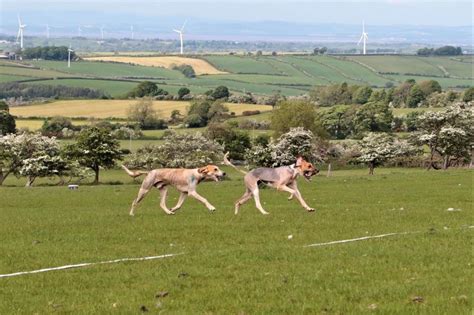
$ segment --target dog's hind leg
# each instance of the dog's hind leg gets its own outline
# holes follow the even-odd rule
[[[170,215],[174,215],[174,212],[170,211],[167,207],[166,204],[167,192],[168,188],[165,186],[161,186],[163,187],[158,188],[160,192],[161,197],[160,202],[160,206],[166,213]]]
[[[259,190],[260,189],[256,188],[252,191],[252,194],[254,198],[256,206],[261,213],[265,215],[270,214],[264,210],[260,202],[259,194]]]
[[[140,189],[137,198],[133,201],[131,209],[129,214],[132,216],[134,216],[134,212],[136,207],[138,204],[145,196],[149,191],[149,189],[141,188]]]
[[[171,209],[169,209],[173,212],[174,212],[181,208],[182,204],[183,204],[185,199],[187,195],[187,193],[183,192],[181,192],[177,203],[176,206]]]
[[[242,205],[246,202],[252,197],[252,193],[251,193],[250,189],[247,189],[243,196],[235,203],[235,215],[237,215],[239,211],[241,205]]]

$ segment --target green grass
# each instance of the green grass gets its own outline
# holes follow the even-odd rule
[[[446,109],[444,108],[393,108],[392,111],[393,115],[398,117],[407,115],[409,113],[414,112],[418,112],[437,111],[442,111]]]
[[[243,193],[242,177],[229,170],[231,181],[202,183],[197,190],[218,208],[213,215],[194,200],[186,200],[183,208],[174,216],[166,216],[158,206],[158,193],[153,190],[139,207],[135,218],[128,217],[129,207],[138,190],[138,185],[120,171],[104,172],[103,181],[120,180],[128,185],[81,186],[78,191],[70,191],[65,187],[0,187],[0,252],[0,274],[76,263],[184,252],[181,256],[154,261],[121,263],[0,279],[0,314],[48,313],[139,313],[143,304],[151,313],[188,314],[353,314],[370,312],[369,306],[376,304],[376,314],[470,314],[472,310],[472,229],[462,228],[472,224],[472,170],[433,171],[398,169],[376,169],[376,176],[368,177],[365,170],[335,171],[333,177],[318,176],[312,183],[300,182],[302,194],[318,211],[308,214],[294,201],[286,201],[287,194],[268,189],[261,190],[261,198],[270,215],[262,216],[251,203],[244,206],[238,216],[234,216],[232,203]],[[421,231],[417,233],[316,248],[302,247],[308,244],[395,232]],[[167,298],[154,298],[158,291],[169,291]],[[7,185],[20,184],[24,182],[7,179]],[[176,202],[177,193],[173,192],[168,204]],[[463,209],[457,212],[445,211],[450,207]],[[422,303],[413,302],[414,297],[423,297]]]
[[[68,86],[73,87],[81,87],[94,89],[101,90],[109,94],[113,97],[118,97],[126,95],[130,91],[137,86],[138,82],[130,82],[106,80],[80,79],[63,79],[59,80],[49,80],[30,82],[33,84],[60,85]]]
[[[472,86],[473,70],[472,57],[463,56],[455,58],[443,57],[395,56],[303,56],[286,55],[254,57],[254,56],[207,55],[202,57],[221,70],[229,72],[228,74],[198,76],[192,79],[183,77],[179,72],[163,68],[114,63],[84,61],[74,62],[69,69],[66,62],[46,61],[27,61],[41,69],[26,68],[24,63],[6,62],[0,64],[0,82],[16,81],[33,78],[53,78],[73,76],[84,77],[85,81],[74,79],[47,81],[40,81],[41,84],[65,84],[71,86],[79,86],[100,88],[116,97],[122,96],[136,85],[132,82],[123,82],[122,79],[151,80],[172,94],[176,94],[179,88],[186,86],[196,95],[224,84],[233,92],[250,92],[260,95],[269,95],[278,92],[288,96],[299,95],[309,91],[313,86],[346,82],[352,84],[367,85],[382,87],[388,82],[400,83],[410,78],[420,81],[433,79],[439,81],[443,88],[454,88],[462,86]],[[110,79],[109,81],[99,79]]]
[[[435,80],[439,82],[442,87],[442,88],[446,89],[447,88],[454,88],[460,86],[473,86],[473,80],[469,79],[446,78],[438,78],[426,76],[421,76],[399,75],[388,75],[386,76],[390,78],[401,83],[409,79],[414,79],[418,82],[426,80]]]
[[[30,77],[37,78],[47,78],[66,77],[72,75],[59,72],[52,70],[45,70],[16,66],[0,66],[0,74],[4,74],[20,76],[25,77],[26,80]]]
[[[443,76],[444,74],[441,70],[427,61],[435,57],[425,58],[427,57],[405,56],[351,56],[350,59],[355,60],[376,69],[379,72],[387,73],[387,72],[400,74],[413,73],[421,75],[428,75]]]
[[[33,79],[32,77],[28,77],[16,75],[4,74],[0,74],[0,83],[5,83],[9,82],[20,81],[29,79]]]
[[[220,70],[236,74],[263,74],[270,75],[274,74],[278,75],[282,75],[283,73],[271,65],[264,62],[265,57],[260,58],[258,57],[230,56],[222,56],[210,55],[203,58]]]
[[[63,72],[74,74],[113,78],[136,77],[159,78],[181,78],[184,76],[177,71],[170,70],[158,67],[148,67],[133,65],[114,63],[85,61],[73,62],[70,69],[67,67],[67,63],[54,61],[31,61],[31,64],[46,69],[52,69]]]

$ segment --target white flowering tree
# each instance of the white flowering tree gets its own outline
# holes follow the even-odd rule
[[[260,145],[255,146],[246,152],[245,157],[248,163],[253,166],[260,166],[275,167],[285,165],[289,165],[295,162],[297,157],[301,156],[310,161],[317,162],[322,162],[325,156],[326,150],[325,146],[311,131],[301,127],[291,128],[289,132],[282,134],[276,141],[272,141],[266,148]]]
[[[447,110],[442,112],[427,112],[419,116],[417,121],[419,133],[415,133],[414,142],[420,145],[427,145],[430,150],[429,164],[428,169],[432,168],[436,169],[440,168],[436,164],[436,157],[442,158],[443,164],[443,168],[446,169],[454,163],[469,159],[472,155],[472,149],[474,133],[473,115],[474,111],[473,102],[467,103],[456,103],[447,108]]]
[[[370,133],[360,141],[358,145],[359,155],[357,158],[358,162],[367,164],[369,171],[369,175],[373,175],[375,168],[382,165],[389,160],[394,158],[409,157],[422,153],[421,152],[420,148],[409,143],[408,141],[400,139],[396,139],[388,133]]]
[[[195,167],[199,167],[207,164],[219,162],[223,160],[223,147],[215,141],[205,138],[201,133],[191,134],[180,134],[172,133],[164,138],[164,143],[156,146],[152,145],[141,148],[135,153],[129,156],[126,162],[129,166],[137,168],[153,169],[159,167],[174,167],[172,168],[183,167],[188,168]]]
[[[28,134],[24,133],[19,135],[11,134],[0,138],[0,183],[1,185],[8,175],[13,174],[17,176],[23,176],[27,177],[27,181],[26,186],[31,186],[37,177],[61,176],[68,168],[68,162],[61,157],[59,145],[55,137],[51,138],[37,134]]]
[[[393,137],[385,133],[370,133],[359,142],[359,147],[360,155],[357,159],[358,162],[367,164],[369,168],[369,175],[374,175],[374,169],[382,164],[395,155],[394,148],[394,141]]]

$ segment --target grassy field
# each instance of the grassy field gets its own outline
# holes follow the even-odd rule
[[[174,66],[184,64],[192,66],[195,71],[196,75],[213,74],[222,74],[223,72],[217,69],[203,59],[181,57],[175,56],[153,57],[140,57],[118,56],[106,56],[102,57],[94,57],[86,58],[86,60],[95,61],[106,61],[139,65],[142,66],[161,67],[165,68],[170,69]]]
[[[312,56],[306,55],[250,56],[206,55],[198,58],[171,56],[134,57],[130,56],[101,56],[97,58],[125,62],[121,63],[89,61],[74,62],[68,69],[65,62],[43,61],[26,61],[22,63],[6,62],[0,64],[0,82],[19,81],[34,78],[62,78],[55,80],[47,80],[35,82],[39,84],[59,84],[100,89],[116,97],[123,96],[138,84],[133,81],[151,80],[174,95],[180,87],[187,86],[195,95],[224,84],[233,92],[250,92],[260,95],[269,95],[277,92],[287,95],[299,95],[306,92],[316,85],[347,82],[352,84],[369,85],[382,88],[389,82],[396,85],[412,77],[418,81],[433,79],[439,81],[443,88],[452,88],[472,86],[473,72],[472,56],[464,56],[459,58],[403,56]],[[165,68],[180,63],[191,64],[198,74],[215,74],[213,75],[200,75],[195,78],[186,78],[178,71]],[[80,77],[86,80],[70,79],[61,79],[69,76]],[[36,69],[24,67],[27,63],[37,68]]]
[[[13,186],[0,188],[1,274],[85,262],[176,253],[184,255],[158,260],[111,264],[0,279],[0,314],[61,313],[138,313],[145,308],[151,313],[190,314],[354,314],[373,312],[383,314],[470,314],[472,310],[472,229],[466,228],[472,225],[472,171],[463,170],[435,171],[400,169],[377,169],[374,177],[367,176],[365,170],[335,171],[333,177],[318,176],[312,183],[300,182],[302,194],[318,211],[308,214],[294,201],[286,201],[287,194],[264,188],[261,198],[270,215],[264,217],[250,204],[244,206],[238,216],[234,216],[232,203],[243,193],[241,176],[229,169],[230,180],[219,183],[203,183],[197,190],[217,207],[213,215],[194,200],[186,200],[182,209],[174,216],[167,216],[158,207],[157,192],[152,192],[139,207],[135,217],[128,217],[129,206],[139,186],[119,170],[103,173],[103,181],[121,181],[127,185],[81,186],[78,191],[70,191],[65,187],[36,187],[29,189]],[[392,232],[419,232],[411,234],[319,247],[303,247],[309,244],[383,234]],[[7,185],[23,185],[25,180],[7,179]],[[172,192],[169,204],[176,203],[177,194]],[[159,298],[155,296],[165,290],[169,296]],[[461,210],[447,211],[448,207]]]
[[[135,65],[121,64],[106,62],[80,61],[71,63],[71,68],[67,68],[67,63],[63,62],[47,61],[41,60],[43,61],[31,61],[32,64],[43,69],[53,69],[61,72],[98,77],[115,78],[139,77],[154,78],[181,78],[185,77],[181,73],[160,67],[150,67]]]
[[[23,117],[30,117],[34,116],[41,117],[46,117],[59,116],[72,117],[117,118],[126,118],[129,107],[139,101],[129,100],[66,100],[64,101],[57,101],[45,104],[32,105],[16,107],[11,107],[11,113],[16,116]],[[168,118],[173,110],[179,110],[184,114],[191,103],[187,102],[177,101],[153,101],[153,108],[157,111],[159,116],[164,118]],[[229,110],[237,115],[241,115],[243,111],[254,110],[266,111],[271,110],[271,106],[248,104],[239,104],[225,103]]]

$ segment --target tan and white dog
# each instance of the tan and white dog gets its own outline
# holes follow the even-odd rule
[[[153,187],[157,188],[161,194],[160,206],[167,214],[172,215],[181,207],[187,195],[193,197],[205,205],[210,211],[214,211],[215,207],[211,204],[203,197],[196,192],[196,186],[202,181],[206,179],[211,179],[218,182],[225,174],[216,165],[208,165],[200,168],[190,169],[174,169],[170,168],[160,169],[156,169],[149,172],[141,171],[132,171],[123,165],[122,168],[126,171],[128,175],[134,178],[144,174],[147,175],[143,181],[137,197],[132,204],[130,215],[133,216],[135,209],[138,204]],[[168,186],[174,186],[180,193],[179,199],[175,207],[167,209],[166,202]]]
[[[289,200],[291,200],[294,196],[309,213],[315,210],[307,205],[298,189],[296,180],[299,175],[303,176],[305,179],[310,180],[312,176],[317,174],[320,171],[311,164],[301,157],[298,157],[295,163],[289,166],[285,166],[273,168],[269,168],[265,167],[257,168],[247,173],[234,166],[227,158],[228,153],[224,157],[224,163],[233,167],[245,175],[244,179],[244,183],[246,187],[246,191],[240,199],[235,204],[235,214],[238,214],[241,205],[248,201],[253,196],[257,209],[263,214],[270,214],[264,210],[260,202],[258,184],[263,183],[278,190],[289,192],[290,194]]]

